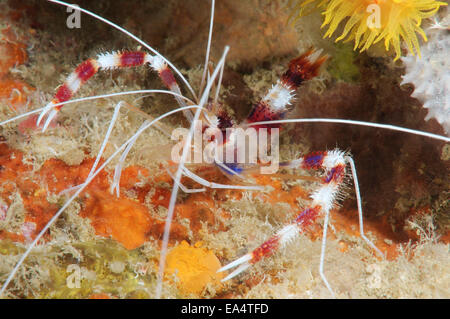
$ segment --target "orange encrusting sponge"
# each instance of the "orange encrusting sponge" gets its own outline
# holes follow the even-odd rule
[[[220,280],[224,278],[225,274],[223,273],[217,273],[217,271],[221,266],[220,262],[213,252],[205,248],[201,247],[201,241],[193,245],[195,246],[190,246],[186,241],[182,241],[179,245],[174,248],[168,253],[166,261],[166,276],[171,278],[174,274],[179,280],[178,285],[179,289],[184,293],[189,294],[200,294],[209,282],[217,289],[221,286]]]
[[[27,101],[27,96],[26,92],[35,90],[31,86],[19,79],[14,78],[10,73],[10,69],[26,62],[28,58],[26,52],[26,44],[21,43],[10,27],[8,27],[0,31],[0,100],[6,100],[11,109],[15,110],[24,106]]]
[[[146,207],[138,202],[127,198],[117,198],[99,192],[95,196],[89,197],[88,202],[92,201],[96,203],[88,203],[89,210],[84,210],[81,216],[90,218],[92,226],[95,228],[97,235],[108,237],[110,236],[121,243],[128,249],[134,249],[142,245],[148,238],[148,234],[151,228],[152,222]]]

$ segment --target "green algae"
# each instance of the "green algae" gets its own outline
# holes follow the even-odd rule
[[[358,82],[360,79],[360,72],[358,66],[354,62],[358,55],[358,53],[353,50],[350,44],[337,43],[339,44],[335,44],[336,51],[335,51],[331,60],[327,68],[328,71],[335,79],[351,83]]]
[[[128,250],[114,240],[108,239],[99,239],[94,241],[70,243],[63,247],[59,245],[47,245],[37,247],[31,254],[23,266],[23,270],[13,281],[10,296],[18,298],[49,298],[58,299],[75,298],[79,299],[88,298],[95,294],[107,295],[113,298],[151,298],[154,293],[156,282],[156,260],[148,257],[149,243],[143,248]],[[22,244],[15,243],[9,240],[1,240],[0,245],[0,257],[2,261],[0,269],[4,269],[4,265],[11,265],[25,250]],[[175,288],[169,288],[171,297],[177,296]],[[32,278],[37,282],[37,286],[31,286],[28,281]],[[1,277],[7,274],[2,273]]]

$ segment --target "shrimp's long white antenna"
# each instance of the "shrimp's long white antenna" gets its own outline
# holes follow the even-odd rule
[[[111,120],[108,129],[101,146],[95,161],[88,175],[88,177],[92,175],[94,172],[100,160],[106,146],[115,123],[118,117],[123,101],[120,101],[116,106]]]
[[[165,90],[135,90],[133,91],[127,91],[107,94],[85,97],[71,100],[60,103],[52,105],[55,107],[62,105],[66,105],[68,104],[98,99],[126,95],[146,93],[162,93],[177,96],[181,98],[186,100],[193,105],[195,104],[193,101],[181,95],[171,91]],[[0,122],[0,126],[4,125],[28,116],[33,114],[38,113],[45,109],[47,107],[42,107],[9,119],[2,122]]]
[[[110,189],[111,195],[114,191],[115,188],[116,190],[116,196],[119,197],[120,195],[120,181],[121,175],[125,160],[137,139],[138,139],[139,135],[135,135],[135,138],[130,141],[125,149],[122,154],[115,168],[115,170],[112,184],[111,185]],[[149,121],[145,121],[142,125],[142,127],[146,126],[148,122]]]
[[[171,62],[145,42],[130,32],[116,24],[88,10],[82,8],[62,1],[56,0],[46,0],[48,1],[57,4],[72,8],[75,10],[80,11],[97,19],[109,25],[125,34],[139,43],[149,50],[153,53],[162,58],[175,72],[182,80],[186,85],[193,96],[195,100],[197,100],[197,96],[192,88],[189,83],[181,73]]]
[[[178,112],[182,111],[196,108],[201,111],[201,107],[197,105],[192,106],[188,106],[176,109],[166,113],[156,118],[150,122],[144,127],[141,127],[138,132],[134,134],[131,138],[115,151],[93,174],[87,178],[80,188],[70,198],[57,212],[50,220],[37,236],[24,253],[19,260],[13,269],[4,283],[0,291],[0,297],[1,297],[9,284],[14,277],[17,272],[19,268],[30,253],[33,248],[49,228],[57,219],[62,213],[72,202],[88,185],[106,166],[109,162],[123,150],[134,138],[142,133],[142,131],[150,127],[155,123],[166,117]]]
[[[205,63],[201,82],[199,95],[202,92],[206,77],[208,66],[212,36],[214,19],[215,1],[216,0],[212,0],[211,7],[210,22],[208,40],[205,58]]]
[[[370,127],[380,128],[384,129],[409,133],[416,135],[423,136],[447,142],[450,142],[450,138],[445,136],[440,135],[421,131],[388,124],[382,124],[370,122],[351,120],[340,119],[324,118],[307,118],[303,119],[291,119],[279,120],[267,121],[255,122],[243,124],[243,126],[250,126],[266,124],[294,123],[307,123],[314,122],[346,124],[363,126]]]
[[[210,90],[222,64],[224,64],[226,56],[229,50],[229,46],[226,46],[223,54],[211,77],[210,81],[208,82],[199,102],[200,107],[196,112],[192,123],[189,130],[180,160],[177,171],[175,175],[174,184],[171,195],[165,225],[163,239],[161,249],[157,282],[155,297],[159,299],[161,297],[162,289],[162,282],[165,266],[166,257],[171,225],[177,196],[182,175],[184,168],[184,164],[187,158],[187,154],[190,149],[191,142],[195,126],[199,119],[202,109],[208,98]]]
[[[19,115],[8,119],[4,121],[0,122],[0,126],[2,126],[11,122],[15,121],[33,114],[38,113],[45,109],[45,107],[41,107],[43,108],[39,108]]]
[[[221,86],[223,76],[224,66],[222,66],[219,77],[218,84],[216,88],[215,95],[213,102],[213,106],[215,107],[218,99]]]
[[[86,101],[98,99],[103,98],[113,97],[125,95],[129,95],[147,93],[160,93],[173,95],[180,98],[184,99],[193,105],[197,104],[195,103],[190,99],[180,94],[167,90],[154,89],[150,89],[148,90],[143,90],[123,91],[119,92],[100,95],[90,96],[80,98],[76,99],[72,99],[64,102],[53,104],[52,103],[52,107],[57,107],[57,106]]]

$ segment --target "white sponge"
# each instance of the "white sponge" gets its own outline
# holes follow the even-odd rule
[[[449,15],[426,30],[428,41],[425,45],[421,47],[421,57],[410,55],[401,59],[406,67],[406,73],[403,77],[402,84],[407,83],[413,83],[415,87],[412,96],[418,99],[422,102],[424,107],[428,109],[428,114],[426,119],[435,118],[443,127],[448,135],[450,132],[450,45]]]

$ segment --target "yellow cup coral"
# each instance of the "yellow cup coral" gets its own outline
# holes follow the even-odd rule
[[[448,5],[444,2],[439,2],[435,0],[305,0],[301,0],[295,5],[294,10],[298,12],[298,17],[304,15],[307,9],[308,5],[318,2],[317,7],[324,9],[323,15],[326,17],[321,27],[330,26],[323,37],[331,37],[341,23],[346,20],[342,34],[335,41],[346,39],[346,41],[355,40],[354,50],[359,49],[361,53],[372,45],[384,39],[386,50],[389,50],[391,43],[394,48],[396,54],[395,61],[401,56],[400,42],[402,38],[413,55],[416,51],[420,57],[420,51],[419,42],[416,33],[419,33],[426,42],[427,40],[426,36],[421,27],[422,19],[431,17],[438,11],[441,6]]]

